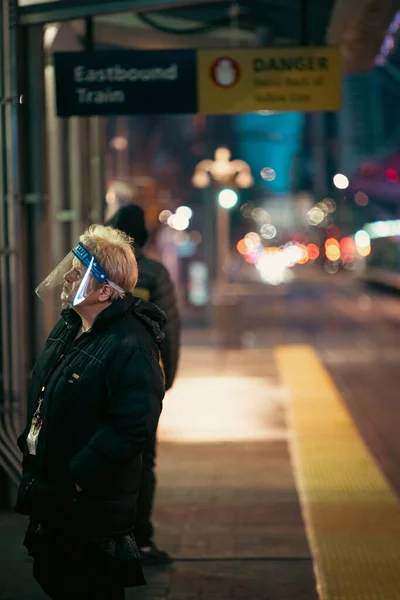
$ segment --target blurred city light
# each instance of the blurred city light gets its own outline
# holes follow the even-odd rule
[[[309,259],[311,260],[315,260],[319,257],[320,253],[319,249],[316,245],[311,243],[306,246],[308,254]]]
[[[253,178],[250,172],[242,171],[237,174],[235,182],[238,187],[243,188],[248,188],[252,186],[253,182]]]
[[[283,247],[283,251],[285,258],[287,267],[292,267],[304,258],[304,250],[298,244],[294,243],[289,243]]]
[[[181,206],[176,209],[176,214],[182,215],[183,216],[190,220],[193,214],[193,212],[191,208],[186,206]]]
[[[259,261],[259,256],[258,252],[254,251],[252,251],[245,255],[244,259],[245,257],[246,262],[253,264],[257,263],[258,259]]]
[[[331,238],[339,238],[340,234],[340,230],[335,224],[331,224],[327,226],[326,231],[327,236]]]
[[[347,177],[343,174],[338,173],[334,176],[333,181],[336,188],[341,189],[346,189],[349,185],[349,181]]]
[[[208,173],[205,171],[200,170],[196,170],[194,174],[193,173],[192,182],[193,186],[199,188],[205,188],[209,186],[210,181]]]
[[[125,137],[121,136],[116,136],[111,140],[110,145],[112,148],[118,151],[123,151],[127,150],[128,146],[128,141]]]
[[[322,203],[326,208],[328,212],[328,213],[332,214],[331,213],[335,212],[336,208],[336,204],[334,200],[330,198],[326,198],[322,201],[321,205]]]
[[[326,216],[325,212],[320,208],[316,207],[313,207],[307,214],[308,219],[308,223],[311,225],[316,226],[320,224],[325,220]]]
[[[202,234],[198,231],[191,231],[190,234],[189,234],[193,242],[197,246],[201,243],[202,239]]]
[[[325,242],[325,248],[329,247],[330,246],[334,246],[338,248],[340,247],[338,240],[334,238],[328,238]]]
[[[319,209],[325,214],[323,215],[327,215],[329,214],[329,210],[327,205],[323,202],[320,202],[316,204],[315,208]]]
[[[400,220],[392,220],[388,221],[379,221],[372,223],[364,225],[364,230],[366,230],[369,234],[372,239],[382,238],[394,236],[400,236]]]
[[[172,215],[172,212],[169,210],[164,210],[160,212],[159,217],[159,221],[164,224],[167,224],[169,219]]]
[[[260,246],[261,242],[261,239],[259,235],[255,232],[250,232],[245,235],[244,240],[245,243],[247,247],[248,251],[252,251],[256,249]]]
[[[278,285],[290,279],[287,261],[284,251],[280,250],[281,251],[263,253],[257,265],[257,268],[260,274],[262,280],[271,285]]]
[[[354,253],[356,249],[354,241],[350,238],[348,236],[347,238],[343,238],[340,242],[340,247],[342,254],[352,254]]]
[[[369,201],[367,194],[362,191],[357,191],[354,198],[356,204],[359,206],[363,207],[368,205]]]
[[[181,257],[191,257],[195,255],[196,249],[196,245],[189,234],[182,231],[176,230],[174,236],[174,242],[176,247],[177,255]]]
[[[270,221],[270,216],[268,212],[263,208],[262,207],[258,207],[253,209],[251,213],[251,217],[260,225],[264,223],[266,223]]]
[[[249,251],[249,249],[244,239],[241,239],[237,244],[236,248],[241,255],[246,255]]]
[[[218,201],[221,207],[225,209],[231,209],[237,204],[238,200],[238,195],[233,189],[225,188],[219,192],[218,197]]]
[[[188,270],[188,298],[192,305],[197,306],[203,306],[208,303],[209,295],[209,283],[208,281],[209,275],[207,266],[202,262],[195,261],[190,263]]]
[[[276,177],[276,173],[274,169],[267,167],[266,167],[261,170],[261,177],[266,181],[273,181]]]
[[[331,274],[335,274],[338,272],[339,268],[338,262],[336,261],[333,262],[329,260],[328,259],[325,263],[324,268],[327,273]]]
[[[274,238],[276,236],[277,232],[277,231],[274,225],[270,224],[266,224],[262,225],[260,230],[261,236],[265,239],[269,240]]]
[[[244,218],[251,218],[252,212],[254,208],[254,204],[251,202],[246,202],[246,203],[242,205],[240,209],[241,213]]]
[[[355,235],[355,242],[357,246],[358,250],[360,248],[365,248],[369,246],[370,246],[370,236],[368,232],[364,230],[359,230]]]
[[[393,168],[389,168],[386,172],[386,177],[388,181],[392,183],[396,183],[399,182],[399,176],[398,172],[394,169]]]
[[[325,253],[328,260],[332,262],[335,262],[339,260],[341,255],[340,249],[337,245],[333,244],[331,244],[326,246]]]
[[[214,160],[207,159],[199,162],[196,167],[192,179],[192,183],[195,187],[202,188],[206,187],[214,181],[227,185],[233,183],[239,187],[244,188],[249,188],[254,184],[249,165],[245,161],[239,160],[231,160],[231,153],[229,149],[225,147],[220,147],[216,150]]]
[[[306,246],[301,244],[298,244],[298,246],[301,252],[301,257],[297,262],[297,264],[302,265],[307,263],[309,259],[308,250]]]
[[[362,257],[367,257],[371,253],[370,236],[368,232],[364,230],[359,230],[355,235],[355,241],[357,248],[358,254]]]
[[[371,247],[369,246],[365,247],[359,247],[357,248],[358,254],[362,257],[366,257],[370,255],[371,251]]]
[[[186,230],[189,226],[189,219],[183,215],[181,214],[174,214],[169,217],[169,218],[167,222],[170,227],[178,231],[182,231]]]

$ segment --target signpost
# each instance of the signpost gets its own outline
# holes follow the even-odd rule
[[[169,114],[195,113],[197,109],[196,92],[196,52],[192,50],[150,51],[124,51],[108,51],[61,53],[55,54],[55,62],[57,105],[57,114],[62,117],[73,116],[152,114],[164,113]]]
[[[165,51],[121,50],[59,53],[55,54],[57,113],[60,117],[102,115],[169,114],[201,113],[212,114],[235,114],[265,110],[311,112],[341,110],[341,77],[339,52],[337,48],[288,48],[209,50],[169,50]]]

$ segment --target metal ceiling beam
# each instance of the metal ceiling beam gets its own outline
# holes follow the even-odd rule
[[[400,0],[337,0],[327,32],[327,44],[340,46],[343,62],[343,69],[345,74],[352,74],[370,70],[374,65],[375,60],[388,29],[396,13],[400,8]]]
[[[97,15],[114,13],[127,11],[134,12],[143,12],[158,11],[195,5],[199,5],[210,4],[216,0],[106,0],[58,0],[51,2],[46,2],[19,7],[19,23],[23,25],[42,24],[67,20],[78,19]]]

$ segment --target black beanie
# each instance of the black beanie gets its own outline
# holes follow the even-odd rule
[[[143,209],[139,206],[135,204],[129,204],[119,209],[107,223],[107,225],[122,231],[134,239],[134,245],[141,248],[145,245],[148,239],[148,232],[146,228]]]

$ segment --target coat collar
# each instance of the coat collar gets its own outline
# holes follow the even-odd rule
[[[103,325],[107,325],[116,319],[131,315],[139,319],[149,332],[157,345],[161,346],[164,341],[165,336],[164,332],[165,320],[165,315],[158,307],[151,303],[135,297],[131,294],[127,294],[124,299],[118,299],[100,313],[96,318],[91,329],[92,331]],[[77,327],[81,322],[81,318],[71,307],[62,311],[62,316],[68,327]]]

